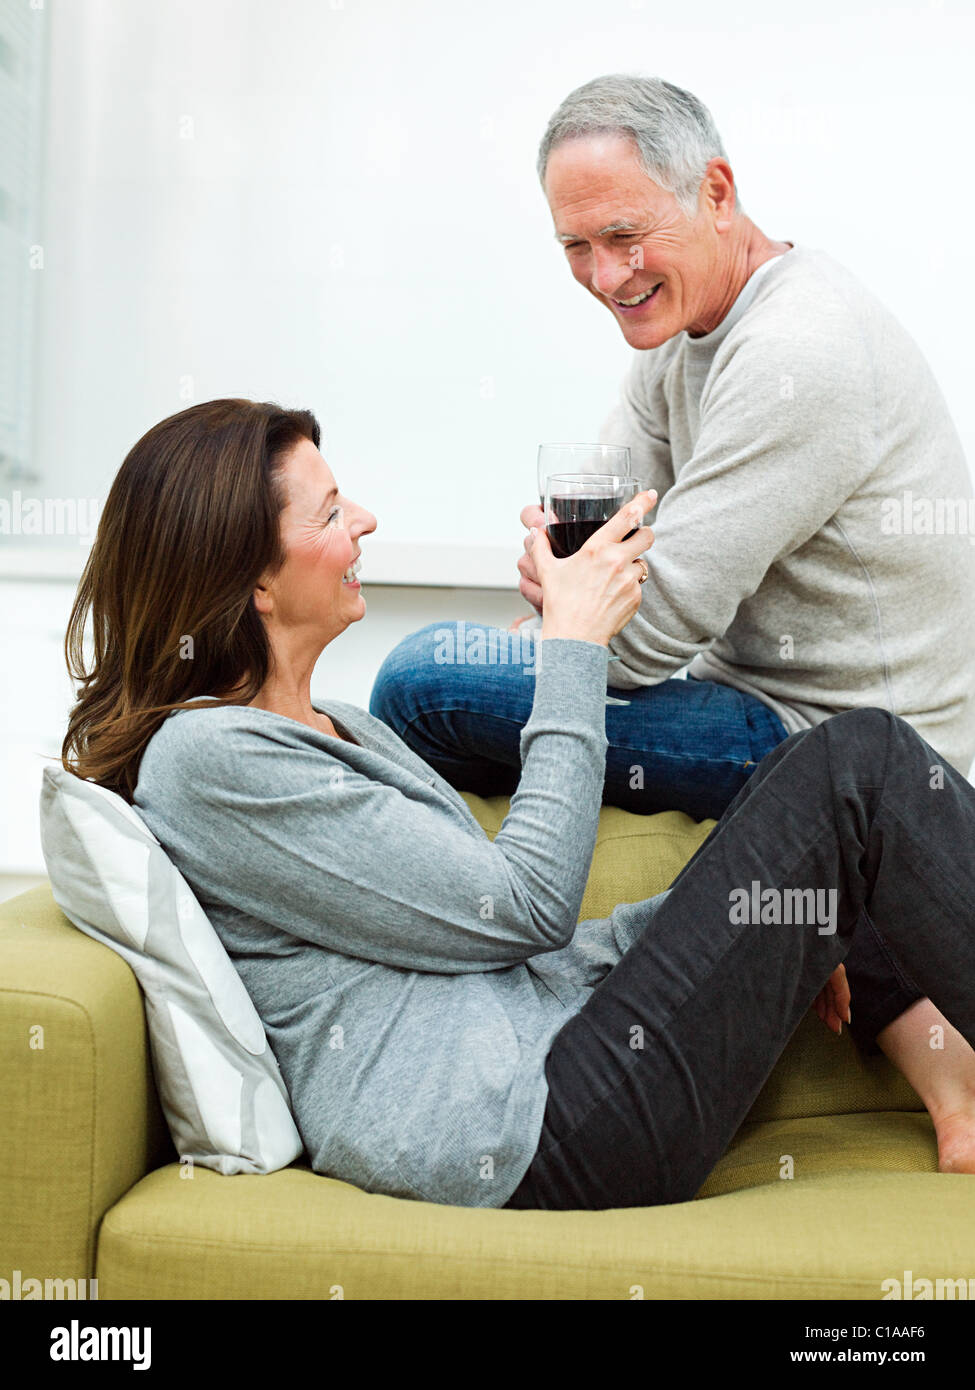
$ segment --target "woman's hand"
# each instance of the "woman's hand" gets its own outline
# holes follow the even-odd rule
[[[813,1002],[813,1006],[821,1020],[839,1036],[842,1031],[842,1021],[850,1022],[851,1017],[850,1008],[851,994],[844,967],[841,963],[833,973]]]
[[[574,638],[604,645],[629,622],[639,607],[642,592],[640,580],[645,571],[645,562],[637,563],[638,557],[652,546],[654,538],[652,528],[639,524],[656,503],[656,492],[642,492],[629,501],[574,554],[561,560],[553,556],[545,530],[536,529],[530,551],[544,600],[541,638],[554,637]]]

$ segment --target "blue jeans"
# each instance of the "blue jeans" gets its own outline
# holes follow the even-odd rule
[[[473,623],[430,624],[403,640],[386,658],[377,676],[370,699],[370,712],[381,719],[454,787],[486,796],[514,793],[520,776],[520,733],[531,712],[534,692],[534,635],[507,632]],[[607,761],[603,802],[642,814],[678,809],[696,820],[719,817],[764,756],[788,736],[784,725],[764,702],[728,686],[688,677],[630,691],[610,689],[607,693],[630,703],[606,707]]]

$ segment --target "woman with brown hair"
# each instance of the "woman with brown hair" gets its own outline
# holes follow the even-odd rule
[[[668,892],[576,925],[595,840],[603,784],[607,642],[636,612],[652,533],[639,525],[651,496],[624,507],[572,558],[555,560],[541,532],[532,552],[545,593],[544,623],[533,653],[534,707],[522,736],[522,777],[501,830],[492,843],[457,792],[377,719],[347,703],[312,704],[311,677],[321,653],[366,611],[357,574],[362,540],[376,528],[375,517],[338,491],[311,414],[238,399],[199,404],[158,424],[134,446],[114,479],[72,614],[66,649],[80,691],[62,751],[66,767],[124,795],[151,828],[198,896],[258,1009],[280,1067],[312,1168],[372,1191],[462,1205],[600,1209],[691,1199],[731,1139],[807,1008],[814,1002],[832,1028],[849,1016],[843,961],[853,983],[857,1042],[880,1046],[915,1086],[934,1118],[943,1170],[975,1169],[975,790],[948,766],[937,790],[928,770],[936,755],[906,723],[880,710],[853,711],[788,739],[766,758]],[[749,918],[740,897],[758,882],[763,896],[834,904],[826,918]],[[87,665],[82,638],[90,614],[94,655]],[[944,1049],[929,1049],[929,1027],[944,1028]]]

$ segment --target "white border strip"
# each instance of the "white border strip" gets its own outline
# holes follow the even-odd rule
[[[362,546],[362,581],[365,588],[372,584],[399,586],[476,588],[515,591],[518,583],[517,560],[522,551],[518,546],[466,546],[455,544],[422,544],[375,540],[365,537]],[[0,580],[79,581],[89,550],[84,546],[48,546],[0,545]]]

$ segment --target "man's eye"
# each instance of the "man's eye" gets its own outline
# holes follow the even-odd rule
[[[330,513],[326,523],[329,524],[336,519],[341,519],[343,515],[343,507],[335,507]]]

